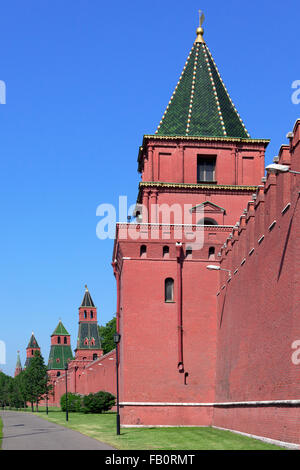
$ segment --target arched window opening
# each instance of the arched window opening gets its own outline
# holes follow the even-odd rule
[[[209,249],[208,258],[212,260],[215,260],[215,247],[209,247]]]
[[[93,355],[93,360],[95,360],[99,357],[98,356],[95,352]]]
[[[164,246],[163,249],[163,257],[169,257],[169,248],[168,246]]]
[[[34,350],[32,350],[31,353],[32,357],[34,354]]]
[[[93,311],[91,309],[90,314],[90,318],[93,319]]]
[[[85,338],[84,343],[85,346],[88,346],[89,342],[87,338]]]
[[[67,344],[67,337],[64,337],[64,344]]]
[[[172,278],[168,278],[166,279],[165,280],[165,302],[173,302],[174,300],[174,281]]]
[[[61,375],[59,371],[57,373],[57,377],[59,377]]]
[[[88,312],[84,311],[84,316],[85,320],[87,317],[87,313]]]
[[[141,245],[140,250],[140,257],[146,257],[147,252],[147,248],[146,245]]]
[[[200,225],[218,225],[217,221],[213,220],[215,219],[204,217],[206,218],[202,218],[200,221],[199,220],[197,224]]]
[[[61,339],[58,335],[57,339],[57,343],[60,344],[61,343]]]

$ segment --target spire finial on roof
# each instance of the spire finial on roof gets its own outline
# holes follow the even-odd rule
[[[203,38],[204,31],[202,27],[202,25],[204,21],[205,17],[203,12],[200,9],[199,11],[199,26],[196,31],[197,37],[195,42],[198,43],[203,43],[205,42]]]
[[[88,288],[86,283],[85,286],[85,291],[88,292]]]

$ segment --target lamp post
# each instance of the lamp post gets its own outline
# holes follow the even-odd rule
[[[268,165],[266,168],[267,171],[270,171],[275,170],[281,173],[289,172],[290,173],[296,174],[300,174],[300,172],[299,171],[291,170],[289,166],[288,165],[284,165],[276,163],[275,163]]]
[[[48,393],[47,391],[46,400],[46,413],[48,416]]]
[[[119,405],[119,377],[118,373],[119,361],[119,350],[118,346],[121,338],[121,335],[120,334],[116,332],[114,335],[114,342],[116,345],[116,375],[117,395],[117,414],[116,421],[117,431],[117,435],[120,435],[120,424]]]
[[[68,404],[67,387],[67,374],[68,368],[68,364],[66,361],[65,366],[65,377],[66,393],[66,421],[68,421]]]
[[[215,265],[209,265],[205,267],[210,270],[216,270],[227,271],[229,273],[229,277],[231,277],[231,271],[227,269],[223,268],[219,267],[221,266]]]

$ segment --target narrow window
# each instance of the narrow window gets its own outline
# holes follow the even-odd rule
[[[88,312],[84,311],[84,316],[85,320],[87,317],[87,313]]]
[[[61,339],[58,335],[57,339],[57,343],[60,344],[61,343]]]
[[[90,311],[90,318],[93,319],[93,311]]]
[[[186,249],[186,256],[187,258],[191,258],[192,256],[192,248],[191,246],[187,246]]]
[[[171,278],[167,278],[165,281],[165,302],[173,302],[174,298],[174,280]]]
[[[34,350],[31,351],[32,357],[34,354]]]
[[[210,182],[214,183],[215,181],[215,174],[216,158],[214,157],[206,157],[199,155],[198,154],[197,161],[197,182],[199,183],[206,182]]]
[[[208,256],[209,259],[213,259],[214,261],[215,257],[215,247],[209,247],[209,251]]]
[[[168,246],[164,246],[163,249],[163,257],[168,257],[169,255],[169,248]]]
[[[67,337],[64,337],[64,344],[67,344]]]
[[[140,257],[145,257],[147,252],[147,248],[146,245],[141,245],[140,250]]]
[[[94,354],[93,355],[93,360],[96,360],[98,357],[96,353]]]
[[[58,378],[60,376],[60,372],[58,370],[57,375]]]

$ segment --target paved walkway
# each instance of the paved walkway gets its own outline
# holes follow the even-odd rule
[[[3,423],[3,430],[2,449],[5,450],[115,450],[110,446],[80,433],[50,422],[44,419],[26,412],[0,411],[0,417]]]

